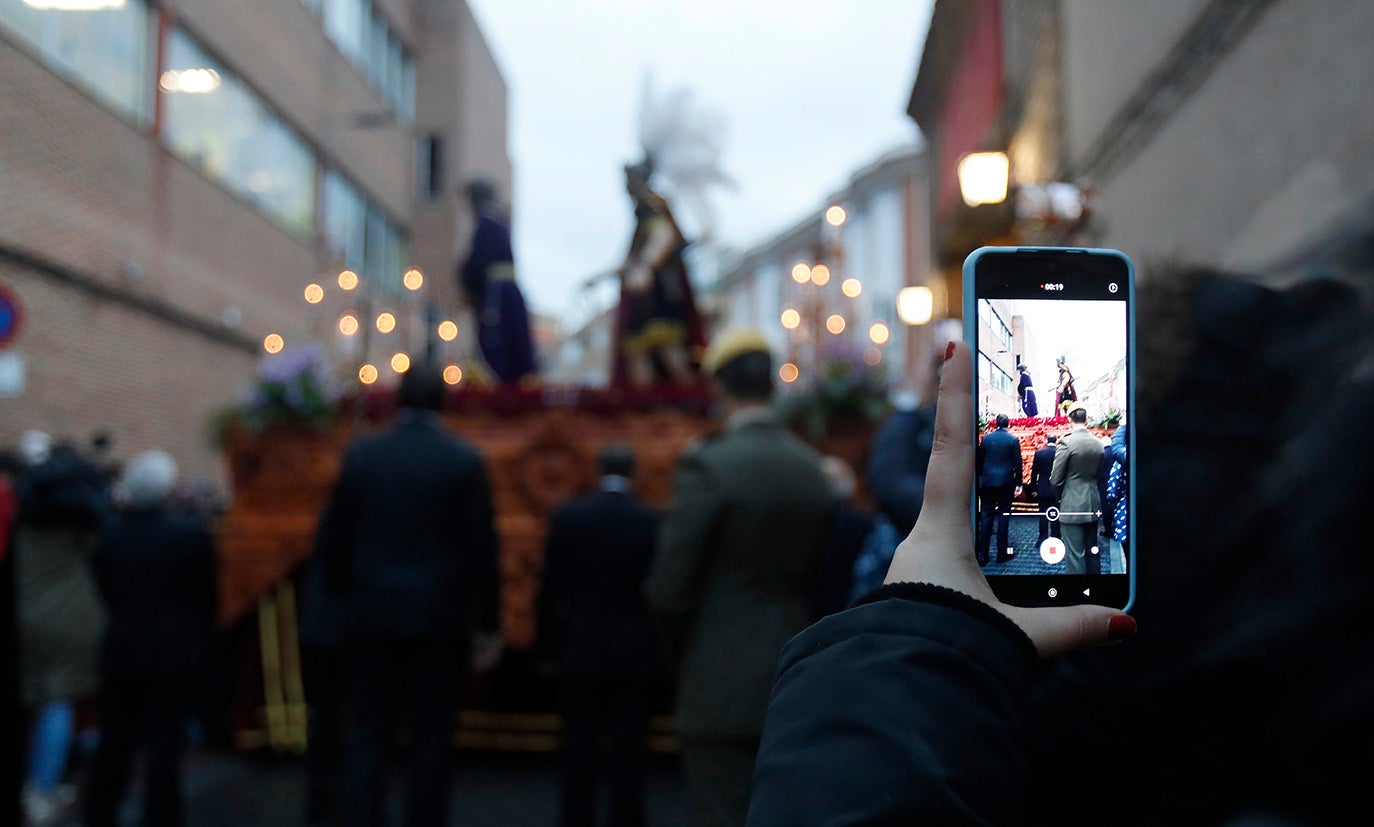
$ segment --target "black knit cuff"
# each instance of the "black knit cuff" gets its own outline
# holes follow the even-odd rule
[[[1038,660],[1038,654],[1032,641],[1019,626],[991,606],[968,595],[950,588],[929,583],[898,582],[883,585],[858,598],[851,604],[850,608],[894,598],[934,604],[964,612],[980,619],[1001,631],[1011,639],[1034,661]]]

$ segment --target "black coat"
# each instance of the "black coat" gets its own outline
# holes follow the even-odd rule
[[[654,553],[660,514],[627,493],[603,491],[567,502],[551,515],[545,546],[539,605],[541,646],[556,653],[560,674],[565,677],[594,678],[648,678],[657,664],[654,634],[644,596],[644,588]]]
[[[986,605],[947,589],[910,583],[884,587],[861,599],[855,608],[823,619],[791,640],[783,649],[753,776],[748,827],[811,825],[1021,824],[1020,809],[1027,768],[1023,745],[1014,737],[1023,724],[1037,659],[1031,642],[1011,621]]]
[[[338,625],[342,636],[378,637],[465,636],[475,624],[484,631],[495,631],[498,624],[497,545],[489,483],[481,454],[443,427],[437,416],[404,410],[396,427],[358,439],[346,452],[339,478],[321,518],[316,541],[331,598],[337,598]]]
[[[1053,485],[1051,477],[1056,448],[1055,444],[1048,444],[1034,452],[1029,485],[1034,491],[1034,495],[1038,500],[1051,501],[1057,500],[1057,493]]]
[[[217,565],[214,540],[207,526],[197,519],[162,508],[114,512],[102,526],[94,562],[98,585],[107,607],[107,624],[103,642],[102,662],[104,676],[116,678],[196,675],[208,668],[216,625],[217,595]]]

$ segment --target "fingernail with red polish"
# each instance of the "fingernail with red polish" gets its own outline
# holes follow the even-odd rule
[[[947,345],[945,356],[945,360],[946,362],[950,360],[954,354],[955,350],[955,344],[952,340]]]
[[[1108,639],[1114,641],[1122,640],[1133,636],[1137,630],[1137,624],[1133,617],[1123,614],[1112,616],[1109,621],[1108,634]]]

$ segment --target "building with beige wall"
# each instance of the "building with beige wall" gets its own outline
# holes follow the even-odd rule
[[[1320,269],[1338,273],[1370,243],[1370,216],[1374,211],[1374,111],[1358,103],[1359,92],[1374,84],[1374,65],[1366,45],[1374,35],[1374,5],[1360,0],[1157,0],[1147,3],[1094,0],[937,0],[908,109],[931,144],[935,255],[939,276],[957,287],[959,264],[970,250],[983,243],[1040,243],[1114,247],[1129,254],[1146,280],[1171,262],[1285,272]],[[964,153],[1001,150],[1010,156],[1010,195],[1004,204],[969,207],[958,198],[957,163]],[[1056,183],[1079,189],[1085,209],[1044,219],[1018,197]]]
[[[458,318],[454,265],[465,250],[471,217],[455,193],[469,176],[482,173],[510,193],[505,81],[463,0],[164,0],[82,0],[70,3],[0,0],[0,282],[16,294],[24,309],[24,329],[5,355],[22,360],[24,381],[0,400],[0,444],[12,445],[24,429],[37,428],[81,442],[101,428],[112,433],[119,457],[154,446],[172,451],[187,471],[222,478],[222,467],[207,435],[212,414],[241,396],[274,332],[289,346],[319,340],[334,356],[341,377],[352,379],[364,360],[379,364],[382,382],[395,381],[386,360],[393,351],[423,351],[437,318]],[[342,337],[335,326],[346,311],[358,315],[367,336]],[[392,310],[402,323],[388,335],[369,324],[380,310]],[[401,283],[409,267],[424,273],[424,287],[410,292]],[[361,276],[358,288],[342,291],[336,277],[345,268]],[[312,282],[324,287],[324,301],[309,306],[302,292]],[[442,355],[456,358],[458,344],[435,343]]]

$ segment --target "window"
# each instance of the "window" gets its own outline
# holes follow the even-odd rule
[[[399,121],[408,122],[414,118],[414,59],[407,54],[400,40],[371,0],[314,0],[320,7],[325,32],[345,56],[358,68],[387,103],[396,111]]]
[[[326,245],[331,254],[346,268],[362,273],[365,269],[364,259],[366,212],[366,202],[359,192],[338,173],[331,171],[325,174],[323,189],[323,233]]]
[[[245,84],[208,55],[190,35],[178,27],[168,37],[164,71],[158,81],[164,111],[163,140],[176,154],[251,202],[292,232],[309,237],[314,230],[315,160],[312,152],[290,127],[286,126]]]
[[[361,64],[365,58],[364,39],[365,26],[364,22],[369,16],[368,11],[369,3],[365,0],[324,0],[322,7],[322,17],[325,30],[328,35],[343,53],[356,64]]]
[[[370,203],[360,191],[340,173],[331,170],[325,174],[323,190],[323,226],[325,242],[330,252],[343,266],[353,270],[374,286],[388,292],[395,293],[401,291],[401,280],[407,261],[406,242],[399,228],[377,207]]]
[[[780,324],[780,317],[782,310],[782,269],[777,262],[767,262],[757,267],[754,273],[757,307],[757,317],[752,323],[769,334],[769,338],[775,347],[782,344],[785,333]],[[791,283],[790,272],[787,282]]]
[[[416,193],[422,197],[433,200],[442,198],[445,190],[445,178],[444,137],[436,133],[421,139],[415,155],[416,165]]]
[[[0,0],[0,27],[11,31],[34,48],[45,63],[92,93],[120,114],[137,122],[146,122],[149,110],[148,82],[149,30],[149,8],[144,0],[110,3],[108,8],[73,10],[58,8],[37,9],[21,0]]]

